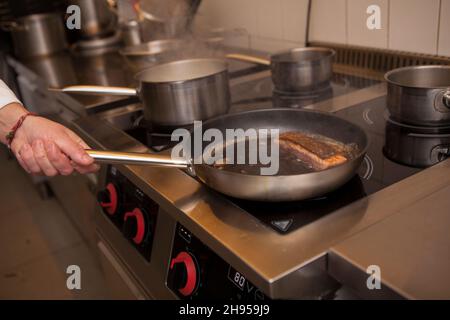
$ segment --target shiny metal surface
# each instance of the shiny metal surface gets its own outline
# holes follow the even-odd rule
[[[448,273],[450,269],[450,257],[448,227],[450,220],[449,210],[450,204],[450,186],[447,184],[432,194],[408,206],[401,208],[398,212],[376,225],[332,247],[329,261],[330,273],[340,281],[354,290],[364,298],[375,299],[397,298],[418,299],[443,299],[448,300],[450,296],[450,277]],[[365,271],[372,265],[380,266],[382,286],[380,290],[369,290],[366,285],[368,275]],[[438,171],[448,174],[448,160],[447,165],[439,167]],[[428,182],[425,178],[422,182]]]
[[[126,47],[130,47],[138,45],[142,43],[142,39],[139,22],[135,20],[128,20],[130,21],[123,22],[121,26],[122,39]]]
[[[48,13],[44,14],[35,14],[19,18],[9,26],[13,38],[14,50],[16,56],[23,58],[28,58],[36,56],[43,56],[62,51],[68,48],[63,20],[61,15],[57,13]]]
[[[406,126],[389,120],[386,124],[386,129],[384,149],[384,154],[390,159],[395,162],[414,167],[429,167],[450,157],[450,126],[444,132],[437,130],[424,130],[424,128],[419,128],[411,126]]]
[[[218,59],[208,59],[192,59],[166,63],[155,66],[140,72],[135,77],[140,83],[140,88],[136,90],[128,88],[89,86],[76,86],[52,90],[70,93],[78,93],[100,95],[125,95],[132,96],[139,95],[144,105],[144,117],[147,123],[162,126],[172,127],[192,124],[195,120],[204,120],[225,114],[228,110],[230,105],[230,97],[227,65],[225,61]]]
[[[75,93],[89,95],[97,95],[104,96],[102,95],[123,96],[137,96],[139,92],[135,89],[131,88],[119,87],[103,86],[81,85],[75,86],[68,86],[60,89],[58,88],[49,88],[49,91],[69,93]]]
[[[165,39],[163,40],[156,40],[145,43],[132,46],[128,46],[120,50],[120,53],[125,59],[130,66],[136,70],[141,70],[149,67],[157,63],[159,63],[173,59],[180,55],[180,51],[187,42],[179,39]]]
[[[110,34],[115,30],[117,22],[117,17],[108,4],[107,0],[70,0],[70,4],[79,6],[81,10],[81,28],[78,32],[83,38],[90,38],[101,37]]]
[[[271,60],[272,79],[277,90],[284,92],[289,92],[312,91],[325,85],[330,81],[332,74],[332,65],[335,54],[334,50],[325,48],[308,47],[306,48],[299,48],[293,49],[288,52],[272,55]]]
[[[418,66],[414,67],[407,67],[394,70],[387,73],[385,78],[388,83],[388,108],[392,117],[399,121],[412,124],[430,126],[437,125],[450,124],[450,108],[448,104],[448,92],[450,89],[450,66]]]
[[[272,79],[276,90],[283,92],[292,92],[313,91],[328,84],[332,75],[332,71],[333,59],[335,55],[335,51],[331,49],[315,47],[307,47],[305,48],[298,48],[272,55],[269,60],[263,58],[251,56],[243,54],[229,54],[225,56],[230,59],[235,59],[265,65],[270,65],[271,69]]]
[[[242,54],[238,54],[233,53],[225,55],[227,56],[225,57],[229,59],[234,59],[236,60],[249,62],[263,65],[270,66],[270,60],[258,57]]]
[[[354,159],[350,160],[339,166],[322,171],[281,176],[271,176],[249,175],[222,170],[206,165],[194,165],[195,172],[201,181],[210,187],[224,194],[237,198],[261,201],[289,201],[300,200],[317,197],[335,189],[349,180],[355,173],[363,160],[368,144],[368,139],[366,133],[356,125],[329,114],[295,109],[271,109],[246,112],[228,115],[203,123],[203,131],[211,128],[218,129],[225,135],[227,129],[235,129],[239,128],[244,130],[253,129],[279,129],[280,133],[290,131],[303,131],[330,137],[345,144],[352,143],[357,144],[359,152]]]
[[[183,224],[207,245],[268,295],[273,298],[299,298],[302,292],[315,289],[315,283],[326,279],[327,267],[327,253],[331,247],[367,229],[399,211],[423,200],[430,195],[441,190],[450,184],[450,161],[445,161],[437,165],[337,211],[307,226],[287,235],[280,235],[218,194],[213,192],[199,182],[180,170],[157,168],[146,166],[118,166],[119,170],[143,191],[159,203],[166,214],[160,217],[169,217]],[[76,121],[77,131],[92,147],[137,152],[149,152],[146,148],[122,132],[105,123],[98,122],[95,118],[84,118]],[[153,274],[137,252],[128,250],[127,242],[111,225],[104,216],[99,214],[99,222],[125,259],[141,279],[151,286]],[[168,266],[160,261],[168,261],[169,249],[158,248],[155,252],[155,262],[152,267],[158,268],[162,280],[165,276],[163,269]],[[315,281],[305,283],[300,276],[308,265],[314,266],[316,270],[323,270],[320,277],[315,277]],[[420,290],[441,281],[440,279],[432,279],[416,290]],[[447,193],[437,196],[435,202],[440,203],[449,197]],[[172,227],[164,231],[158,229],[170,239],[173,222]],[[158,285],[163,295],[170,295],[162,286]],[[365,242],[359,242],[360,248],[366,248]],[[154,240],[161,245],[170,242]],[[428,273],[434,273],[432,267]],[[157,262],[157,257],[164,259]]]

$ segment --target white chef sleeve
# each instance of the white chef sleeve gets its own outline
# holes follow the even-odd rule
[[[8,104],[16,102],[16,103],[20,103],[20,102],[15,95],[1,79],[0,80],[0,109]]]

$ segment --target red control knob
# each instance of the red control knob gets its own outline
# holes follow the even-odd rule
[[[198,278],[197,266],[192,255],[186,252],[180,252],[176,257],[171,260],[170,269],[177,274],[175,274],[176,281],[175,285],[179,292],[184,296],[188,296],[193,294],[197,286]]]
[[[113,215],[116,213],[118,206],[118,193],[116,188],[114,184],[113,183],[109,183],[106,187],[106,189],[98,193],[98,200],[100,204],[101,207],[105,209],[108,214]]]
[[[144,241],[146,233],[146,220],[143,213],[140,208],[135,208],[133,211],[125,213],[124,218],[124,232],[126,237],[132,240],[135,244],[140,245]]]

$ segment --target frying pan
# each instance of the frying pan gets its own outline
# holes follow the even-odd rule
[[[272,75],[272,80],[277,91],[289,93],[290,92],[315,91],[328,85],[332,76],[332,63],[335,55],[335,51],[329,48],[313,47],[308,47],[304,48],[296,48],[275,54],[270,57],[270,61],[262,58],[239,54],[228,54],[226,58],[250,62],[270,66]]]
[[[326,136],[346,144],[353,143],[358,146],[358,153],[351,159],[340,165],[326,170],[306,173],[291,172],[293,174],[269,176],[244,174],[220,169],[206,164],[195,164],[192,159],[184,160],[172,160],[170,155],[125,153],[106,151],[86,150],[98,162],[121,164],[145,164],[164,167],[186,168],[201,181],[209,187],[229,196],[242,199],[273,202],[302,200],[317,197],[336,189],[351,179],[356,173],[365,155],[368,145],[368,138],[364,130],[352,123],[331,114],[306,110],[280,109],[270,109],[225,115],[205,122],[202,128],[203,132],[211,128],[218,129],[225,136],[225,129],[279,129],[281,133],[289,131],[299,131]],[[208,144],[204,142],[203,149]]]

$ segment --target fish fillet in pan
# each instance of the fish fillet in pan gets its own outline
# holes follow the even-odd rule
[[[322,136],[309,134],[301,132],[286,132],[279,135],[279,144],[281,148],[292,153],[302,162],[310,166],[315,170],[319,171],[327,169],[344,163],[350,159],[353,146],[344,144],[329,138]]]

